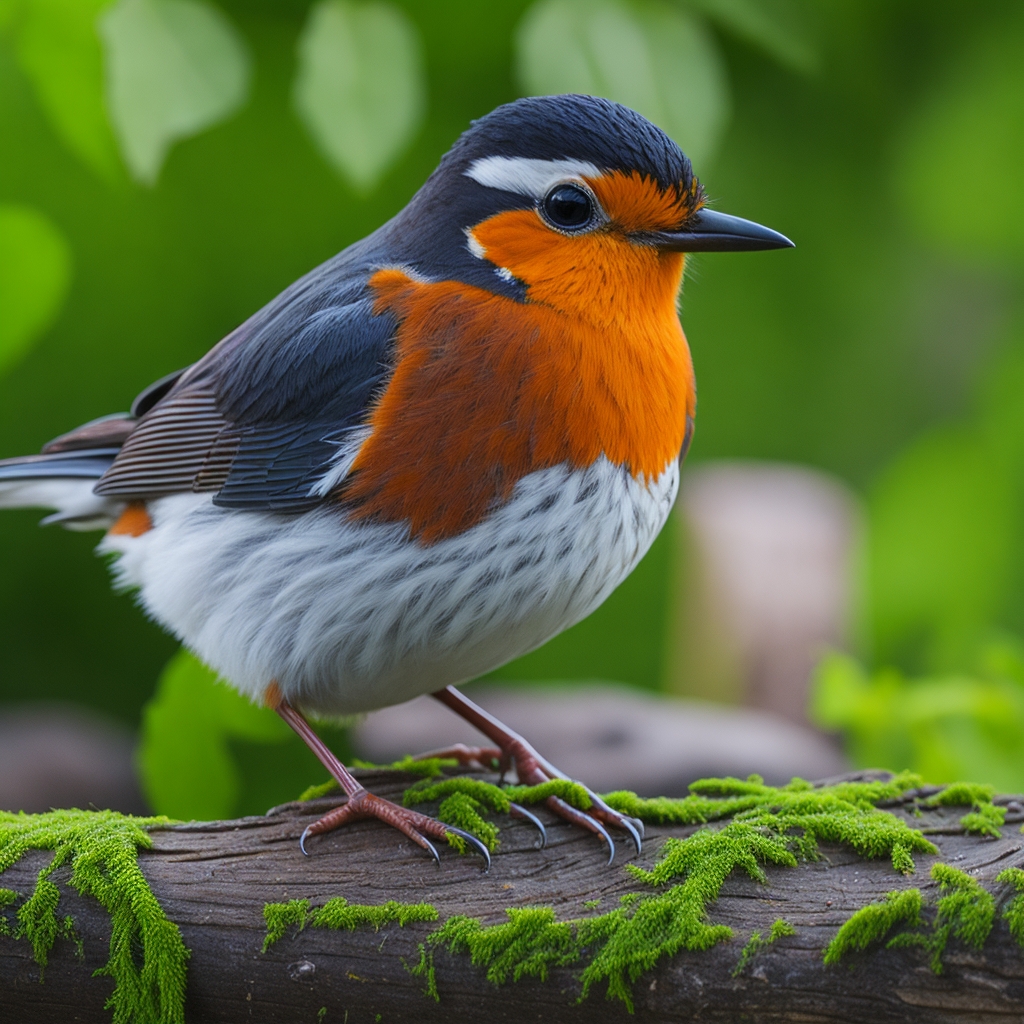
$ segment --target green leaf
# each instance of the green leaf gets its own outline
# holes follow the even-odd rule
[[[0,209],[0,356],[0,374],[16,362],[51,322],[62,305],[70,279],[71,255],[67,243],[56,227],[38,211],[25,206],[3,205]]]
[[[1024,19],[1018,15],[1011,23],[993,27],[973,48],[939,89],[929,91],[925,104],[897,136],[906,140],[897,167],[897,187],[903,203],[922,236],[950,250],[965,250],[1019,259],[1024,253],[1024,191],[1021,187],[1024,145]]]
[[[369,191],[413,137],[424,114],[426,89],[420,43],[415,27],[397,7],[383,2],[356,4],[341,0],[327,0],[313,7],[298,43],[298,69],[294,87],[294,101],[297,112],[328,161],[360,190]]]
[[[245,44],[233,26],[216,7],[193,0],[120,0],[100,18],[99,26],[107,63],[107,97],[110,114],[127,164],[135,179],[149,185],[155,184],[169,148],[175,141],[192,136],[229,116],[245,103],[250,79],[250,59]]]
[[[812,74],[818,72],[820,65],[819,55],[809,36],[802,10],[788,0],[689,0],[689,5],[701,11],[723,28],[761,50],[778,63],[801,74]]]
[[[700,19],[659,1],[627,3],[616,0],[542,0],[529,9],[517,31],[517,59],[519,79],[528,93],[538,95],[574,92],[601,96],[630,106],[666,131],[698,165],[705,165],[713,155],[728,118],[730,104],[726,74],[716,43]]]
[[[172,817],[187,819],[212,819],[226,817],[235,811],[241,790],[241,779],[227,740],[232,737],[274,743],[288,741],[292,732],[270,709],[258,707],[216,679],[216,675],[183,649],[170,661],[160,678],[156,694],[145,710],[139,762],[145,793],[152,806]]]
[[[116,144],[106,112],[104,100],[103,56],[96,28],[97,16],[110,0],[28,0],[16,10],[16,51],[20,66],[31,82],[39,102],[56,132],[74,153],[101,176],[109,180],[117,176],[120,166]]]

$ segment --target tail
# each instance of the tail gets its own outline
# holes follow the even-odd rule
[[[108,529],[124,510],[124,503],[94,495],[93,489],[97,481],[109,467],[120,449],[116,447],[96,447],[0,460],[0,509],[30,507],[53,509],[53,513],[42,520],[42,524],[59,523],[72,530]]]

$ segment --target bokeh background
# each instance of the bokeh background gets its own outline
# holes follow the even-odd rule
[[[519,95],[574,91],[602,94],[632,105],[665,128],[689,153],[717,208],[772,225],[797,241],[793,252],[691,258],[680,312],[695,359],[701,402],[680,512],[636,572],[594,617],[493,676],[506,685],[598,680],[747,710],[698,705],[726,735],[766,736],[774,722],[820,731],[852,764],[917,769],[936,782],[969,777],[1021,792],[1024,776],[1024,10],[1012,0],[964,7],[949,0],[543,0],[499,3],[326,0],[0,0],[0,456],[25,454],[80,422],[126,407],[146,383],[189,363],[303,272],[370,231],[402,207],[470,120]],[[38,512],[17,510],[0,517],[0,776],[21,779],[18,801],[79,742],[129,758],[140,729],[143,793],[123,798],[183,817],[262,811],[324,773],[270,713],[246,706],[187,657],[123,595],[112,593],[92,535],[38,528]],[[332,743],[350,753],[355,734],[327,725]]]

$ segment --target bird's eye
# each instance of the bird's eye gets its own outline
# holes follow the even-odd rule
[[[552,189],[544,199],[542,204],[545,217],[556,227],[569,230],[579,229],[589,224],[594,214],[594,204],[589,194],[584,189],[572,184],[561,184]]]

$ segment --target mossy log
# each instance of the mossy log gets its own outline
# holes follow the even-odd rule
[[[637,880],[622,869],[632,850],[622,843],[611,868],[595,838],[566,825],[550,823],[547,849],[536,849],[537,833],[525,823],[505,821],[490,873],[483,873],[479,858],[442,849],[440,868],[412,844],[378,822],[363,822],[310,842],[311,856],[302,857],[297,839],[312,817],[337,802],[330,798],[277,808],[267,816],[169,827],[151,832],[153,847],[139,852],[139,866],[190,950],[185,1020],[330,1024],[453,1021],[713,1021],[920,1022],[1008,1021],[1024,1019],[1024,950],[1003,914],[1015,891],[995,878],[1006,869],[1024,867],[1020,803],[1011,801],[999,837],[966,834],[961,823],[964,807],[919,807],[910,794],[886,808],[929,835],[939,854],[916,853],[914,875],[899,875],[888,857],[865,859],[845,848],[822,843],[819,857],[791,867],[767,865],[765,884],[734,870],[707,911],[710,923],[731,927],[733,935],[707,948],[663,957],[632,984],[634,1015],[596,986],[581,1003],[580,962],[552,968],[546,979],[529,976],[497,986],[468,954],[432,947],[437,1000],[425,992],[423,944],[439,924],[416,920],[337,930],[291,927],[265,951],[265,904],[307,899],[313,908],[341,895],[354,904],[432,904],[442,921],[464,914],[490,925],[505,922],[507,908],[551,907],[557,921],[584,917],[618,906],[620,897],[638,890]],[[99,905],[67,888],[67,867],[53,874],[61,890],[59,913],[72,915],[78,942],[57,938],[42,980],[29,943],[0,935],[0,1019],[33,1023],[110,1021],[111,978],[92,974],[107,961],[111,921]],[[993,924],[979,949],[950,936],[937,974],[929,951],[913,945],[893,949],[878,941],[827,966],[823,953],[853,913],[897,890],[920,889],[926,924],[941,893],[929,870],[937,862],[957,868],[995,896]],[[2,885],[28,893],[51,854],[33,849],[3,875]],[[666,837],[692,835],[698,827],[648,827],[644,852],[634,863],[651,868]],[[399,799],[410,778],[395,772],[363,772],[364,783],[379,794]]]

